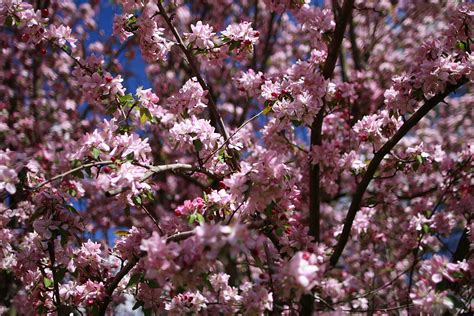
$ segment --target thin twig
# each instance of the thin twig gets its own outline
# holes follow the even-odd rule
[[[228,134],[224,125],[222,118],[219,113],[216,106],[212,93],[210,86],[209,86],[201,75],[199,71],[193,56],[186,46],[178,31],[174,26],[163,5],[161,1],[157,1],[157,5],[159,9],[158,14],[162,16],[176,40],[178,46],[182,51],[186,58],[188,63],[201,86],[204,90],[208,91],[209,95],[209,106],[211,114],[211,120],[213,124],[219,131],[226,141]]]
[[[222,118],[217,108],[212,89],[208,83],[204,79],[200,73],[199,69],[193,55],[186,46],[178,31],[174,26],[163,5],[161,1],[157,1],[157,5],[159,9],[159,13],[165,21],[176,40],[178,46],[184,54],[188,63],[189,64],[194,75],[197,79],[202,88],[208,92],[208,96],[210,113],[211,123],[218,131],[227,142],[229,136]],[[229,167],[233,170],[240,170],[238,159],[238,153],[234,150],[229,150],[229,154],[231,158],[229,161]]]
[[[203,165],[204,164],[216,153],[220,150],[228,143],[229,143],[232,138],[244,127],[249,123],[258,117],[263,113],[263,110],[253,116],[247,120],[235,131],[231,134],[227,140],[226,140],[216,149],[203,161]]]
[[[140,204],[139,205],[140,207],[147,215],[153,222],[157,228],[160,235],[164,235],[164,233],[157,220],[144,205]]]
[[[219,178],[218,176],[204,169],[192,166],[193,165],[179,163],[164,165],[154,166],[150,165],[146,165],[137,163],[138,166],[151,170],[145,174],[145,176],[139,182],[144,182],[153,176],[153,175],[165,172],[172,171],[172,172],[177,171],[185,171],[200,172],[214,179]],[[130,187],[121,187],[116,189],[107,191],[105,193],[106,196],[110,197],[124,192],[130,189]]]
[[[35,191],[47,184],[48,184],[54,181],[62,178],[66,176],[82,170],[88,168],[96,166],[101,166],[113,164],[114,162],[110,160],[106,161],[101,161],[85,164],[69,170],[63,173],[53,177],[31,188],[31,191]]]

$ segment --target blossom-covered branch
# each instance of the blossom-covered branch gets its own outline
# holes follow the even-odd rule
[[[324,78],[328,80],[332,78],[333,74],[339,54],[340,49],[346,28],[351,16],[354,3],[352,0],[345,0],[340,13],[337,19],[332,39],[329,45],[326,59],[322,69],[322,74]],[[310,166],[310,214],[309,219],[310,233],[316,240],[320,240],[320,228],[321,178],[320,164],[315,164]],[[317,114],[311,126],[311,146],[320,146],[322,143],[322,127],[324,118],[326,114],[325,104],[324,103]]]
[[[364,194],[375,174],[380,164],[384,158],[397,144],[415,125],[437,105],[445,99],[449,95],[468,81],[466,78],[462,78],[457,84],[449,84],[444,92],[436,95],[425,102],[397,131],[375,154],[368,166],[361,181],[358,185],[344,222],[344,227],[332,254],[330,260],[332,266],[336,265],[349,239],[352,226],[357,213],[361,206]]]
[[[474,157],[472,117],[474,66],[474,4],[451,1],[342,1],[278,0],[220,1],[120,0],[106,5],[101,1],[13,1],[0,1],[0,269],[0,314],[42,315],[59,314],[104,315],[112,314],[241,315],[339,313],[393,311],[408,314],[461,314],[470,312],[473,262],[469,251],[473,242],[472,192]]]

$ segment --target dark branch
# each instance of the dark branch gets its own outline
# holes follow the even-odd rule
[[[456,85],[447,85],[445,92],[436,95],[424,103],[400,128],[393,136],[393,137],[384,144],[381,149],[378,150],[371,161],[364,175],[362,180],[359,184],[354,195],[348,212],[344,222],[343,230],[330,259],[330,265],[335,266],[343,251],[349,239],[352,225],[356,215],[360,208],[364,194],[375,173],[383,159],[392,149],[424,116],[447,96],[468,81],[466,78],[462,78]]]
[[[345,0],[342,9],[338,11],[335,29],[332,40],[329,45],[328,54],[327,58],[324,64],[322,73],[325,79],[329,79],[332,78],[340,50],[346,27],[348,23],[353,8],[354,0]],[[311,165],[310,174],[310,211],[309,222],[310,234],[319,242],[320,228],[320,202],[321,198],[320,193],[320,164]],[[322,128],[325,111],[325,105],[323,104],[314,121],[311,127],[311,146],[319,146],[322,142]]]
[[[225,141],[230,137],[225,127],[222,117],[219,113],[213,96],[213,92],[211,88],[200,74],[197,64],[191,52],[186,46],[178,31],[174,26],[161,1],[156,1],[159,9],[159,13],[165,21],[176,40],[179,47],[185,56],[188,63],[202,88],[208,92],[209,105],[211,122],[212,124],[218,131],[221,134]],[[237,155],[236,151],[228,150],[231,157],[230,166],[233,170],[239,169]]]

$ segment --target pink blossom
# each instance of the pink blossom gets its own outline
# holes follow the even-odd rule
[[[57,41],[58,46],[63,46],[68,42],[74,49],[76,46],[75,44],[78,40],[71,35],[72,30],[67,26],[61,25],[57,27],[54,25],[50,25],[50,26],[46,34],[47,35],[49,39]]]
[[[139,35],[140,50],[145,61],[150,63],[157,61],[165,60],[166,56],[169,52],[173,44],[172,42],[167,40],[164,33],[164,29],[157,26],[156,22],[148,17],[142,16],[138,19],[137,24],[140,30],[137,34]]]
[[[204,200],[199,197],[191,201],[189,200],[184,201],[184,203],[176,208],[174,213],[178,216],[186,216],[197,212],[198,213],[202,213],[205,206]]]
[[[273,293],[269,292],[267,289],[262,286],[258,285],[252,285],[250,282],[246,282],[240,286],[242,293],[242,301],[246,314],[262,314],[266,311],[273,311]]]
[[[167,106],[171,113],[182,114],[183,113],[196,114],[200,113],[207,107],[206,103],[207,101],[206,99],[207,91],[203,90],[196,77],[193,77],[185,83],[185,85],[181,88],[177,94],[168,99],[169,104]]]
[[[126,41],[129,37],[133,36],[132,32],[128,31],[126,26],[128,22],[133,16],[134,15],[129,14],[125,14],[123,15],[116,15],[114,16],[113,29],[113,34],[118,37],[119,37],[120,41],[122,42]]]
[[[190,43],[194,43],[198,48],[205,49],[212,49],[214,46],[212,39],[215,34],[212,32],[213,28],[207,24],[203,24],[202,21],[198,21],[196,24],[192,24],[191,27],[192,32],[183,34],[187,36]]]
[[[129,230],[127,235],[120,238],[115,244],[115,249],[123,258],[127,258],[140,255],[138,250],[140,246],[141,242],[145,235],[145,231],[134,226]]]
[[[246,46],[250,46],[255,44],[258,40],[259,32],[253,30],[250,22],[243,21],[245,22],[230,24],[224,31],[223,30],[221,34],[232,41],[241,42]]]
[[[295,281],[302,290],[306,292],[311,290],[317,283],[318,273],[322,268],[322,262],[321,258],[314,254],[307,252],[297,252],[290,261],[288,266],[289,272],[295,279]]]
[[[179,270],[179,267],[173,261],[178,255],[178,251],[174,248],[173,244],[168,245],[155,231],[150,238],[141,241],[140,250],[145,251],[147,254],[144,263],[146,270],[146,274],[148,278],[156,279],[160,282],[164,282],[167,274]]]
[[[207,302],[206,298],[198,291],[194,292],[186,292],[182,294],[179,294],[172,299],[171,302],[166,304],[165,309],[169,311],[170,315],[181,315],[184,313],[197,313],[207,306],[206,304]]]
[[[88,241],[82,244],[81,248],[76,251],[75,254],[76,257],[75,262],[78,267],[86,269],[87,268],[92,269],[96,271],[100,268],[102,264],[101,251],[101,245],[92,241],[88,240]]]

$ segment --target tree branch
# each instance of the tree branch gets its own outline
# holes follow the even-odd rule
[[[211,122],[212,124],[218,131],[221,134],[225,141],[230,137],[225,127],[222,117],[219,113],[213,96],[213,92],[210,86],[209,86],[201,75],[193,55],[187,48],[177,29],[175,28],[161,1],[157,1],[157,5],[159,9],[159,13],[165,21],[176,40],[178,46],[184,54],[189,64],[194,75],[197,79],[202,88],[208,92],[209,105]],[[237,154],[234,150],[228,150],[231,157],[229,166],[235,170],[239,170]]]
[[[204,169],[187,164],[179,163],[163,165],[156,166],[150,165],[138,165],[149,170],[141,180],[140,182],[144,182],[153,176],[153,175],[165,172],[172,171],[172,172],[177,171],[187,171],[198,172],[203,173],[210,177],[214,179],[219,178],[214,174]],[[130,189],[129,187],[123,187],[116,189],[105,192],[105,195],[109,197],[122,193]]]
[[[96,166],[101,166],[113,164],[114,162],[110,160],[106,161],[101,161],[85,164],[82,165],[67,171],[63,173],[53,177],[31,188],[31,191],[35,191],[37,190],[43,186],[50,183],[62,178],[66,176],[85,169],[88,168]]]
[[[347,25],[353,8],[354,0],[345,0],[342,8],[339,12],[332,41],[330,42],[328,50],[328,55],[323,67],[322,74],[326,80],[332,78],[338,57],[345,31]],[[320,168],[320,164],[310,166],[310,214],[309,219],[310,235],[314,237],[318,242],[320,237]],[[322,127],[325,111],[325,106],[324,102],[322,107],[318,113],[311,127],[311,147],[321,145],[322,141]]]
[[[51,240],[47,242],[47,248],[50,260],[53,283],[54,297],[55,299],[53,300],[55,305],[58,310],[61,306],[61,303],[59,289],[59,283],[57,275],[57,272],[55,264],[56,261],[55,256],[54,242],[55,241]]]
[[[355,29],[355,25],[353,21],[353,15],[351,12],[350,16],[349,25],[349,35],[351,46],[352,53],[352,57],[354,64],[354,68],[357,70],[361,70],[362,68],[361,56],[360,51],[357,45],[357,42]]]
[[[457,84],[453,85],[449,84],[446,88],[445,92],[436,95],[424,103],[400,128],[376,153],[370,163],[361,181],[358,186],[354,195],[346,217],[344,221],[344,225],[343,230],[331,256],[330,263],[333,267],[336,265],[349,239],[352,225],[356,215],[360,208],[364,194],[375,173],[383,159],[402,138],[432,109],[447,96],[468,81],[466,78],[462,78]]]
[[[211,120],[214,126],[218,129],[222,136],[226,139],[228,138],[228,134],[223,122],[222,118],[218,112],[213,96],[212,90],[201,75],[198,68],[193,56],[191,52],[187,48],[177,29],[174,26],[170,18],[167,14],[165,9],[161,1],[156,1],[159,9],[159,14],[162,16],[176,40],[178,46],[184,54],[191,68],[193,73],[196,77],[199,83],[204,90],[208,91],[209,95],[209,107],[211,115]]]
[[[108,306],[112,299],[113,293],[118,286],[121,281],[136,265],[139,261],[145,254],[143,251],[139,256],[133,256],[121,270],[109,281],[105,291],[105,296],[104,300],[100,304],[99,311],[99,315],[105,315]],[[192,230],[191,231],[187,231],[168,236],[166,239],[166,243],[171,242],[181,241],[186,239],[194,235],[196,231]]]

